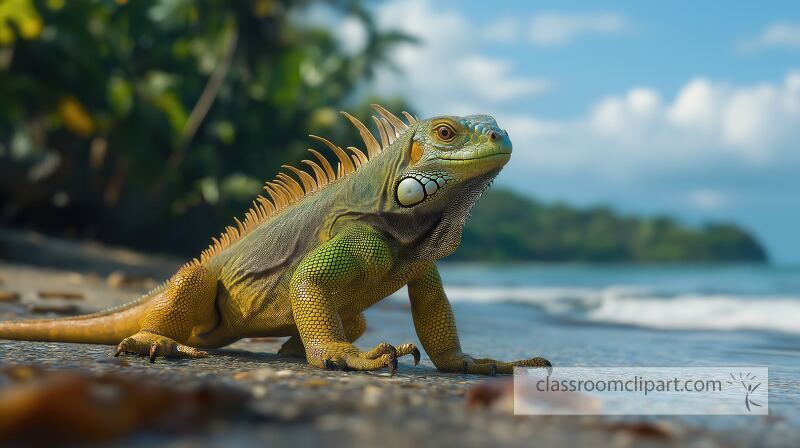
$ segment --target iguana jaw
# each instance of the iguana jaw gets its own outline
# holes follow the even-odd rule
[[[447,169],[450,171],[458,172],[463,175],[468,174],[470,178],[476,175],[485,173],[492,170],[501,168],[510,160],[511,152],[499,152],[476,156],[477,157],[458,159],[444,158],[440,158],[442,168]]]
[[[463,181],[494,171],[499,171],[510,159],[512,151],[510,143],[501,142],[488,142],[455,153],[446,153],[439,156],[437,161],[440,169],[449,172],[453,178]]]

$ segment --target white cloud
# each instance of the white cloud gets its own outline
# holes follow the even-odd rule
[[[544,92],[550,89],[550,83],[544,80],[524,78],[516,78],[510,74],[512,67],[510,61],[492,59],[475,55],[465,57],[454,64],[455,73],[457,77],[483,99],[489,101],[505,101]]]
[[[401,45],[390,58],[401,69],[399,73],[385,70],[378,74],[376,86],[382,94],[413,92],[414,104],[423,111],[430,114],[444,113],[467,114],[483,110],[482,105],[522,99],[539,94],[551,88],[551,83],[538,78],[514,75],[512,60],[484,55],[479,52],[483,36],[475,31],[477,25],[469,23],[460,13],[433,4],[432,0],[395,0],[382,4],[377,10],[377,23],[383,29],[395,29],[416,37],[421,41],[419,45]]]
[[[743,41],[739,46],[740,50],[747,51],[754,51],[768,48],[777,47],[800,48],[800,24],[786,23],[773,23],[765,28],[758,36]]]
[[[705,211],[714,211],[728,206],[731,201],[729,196],[725,193],[717,190],[709,189],[699,189],[689,193],[687,197],[687,201],[689,205],[697,209]]]
[[[356,54],[363,50],[367,42],[367,32],[361,20],[355,17],[347,16],[341,22],[335,29],[337,38],[343,50],[349,54]]]
[[[522,170],[557,170],[621,178],[642,177],[665,172],[680,173],[686,169],[712,169],[716,164],[733,163],[754,167],[772,164],[794,163],[800,161],[800,71],[790,72],[779,82],[739,86],[698,78],[687,82],[672,100],[666,102],[658,91],[643,87],[636,87],[623,94],[603,98],[591,108],[585,116],[570,120],[548,122],[532,116],[497,117],[501,126],[506,126],[515,145],[516,162]]]
[[[324,3],[318,2],[311,4],[304,8],[292,9],[289,19],[301,27],[318,27],[330,30],[344,52],[353,55],[363,50],[367,42],[367,31],[360,19],[352,15],[344,15],[339,11]]]
[[[567,44],[581,37],[589,35],[607,35],[620,33],[626,29],[628,21],[622,16],[615,13],[596,13],[568,14],[551,12],[538,14],[531,19],[528,37],[533,44],[541,46],[555,46]]]
[[[487,24],[483,31],[484,37],[485,40],[491,42],[512,43],[518,38],[520,31],[520,24],[514,17],[506,17]]]
[[[719,118],[715,112],[719,109],[723,94],[705,78],[698,78],[687,83],[678,95],[668,114],[669,120],[679,126],[690,128],[694,127],[700,130],[711,130],[718,125]]]
[[[651,131],[651,127],[658,124],[658,116],[662,108],[661,100],[657,92],[647,88],[638,87],[631,89],[624,97],[608,97],[595,106],[590,117],[590,123],[593,130],[598,134],[630,141],[635,141],[646,137]]]

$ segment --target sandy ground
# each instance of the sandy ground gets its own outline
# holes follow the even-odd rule
[[[0,341],[0,442],[96,441],[117,446],[239,446],[310,443],[328,446],[450,446],[572,446],[591,445],[711,446],[792,445],[780,434],[712,432],[670,419],[624,420],[594,417],[525,417],[512,415],[509,379],[439,373],[432,368],[401,362],[398,374],[389,378],[388,373],[329,372],[309,367],[301,360],[275,356],[280,339],[245,340],[198,360],[159,360],[151,366],[143,356],[112,357],[112,346]],[[66,242],[33,234],[0,229],[0,320],[52,316],[92,311],[132,299],[172,273],[182,261],[90,244]]]

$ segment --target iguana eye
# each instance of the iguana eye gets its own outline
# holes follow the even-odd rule
[[[454,139],[456,134],[454,129],[450,126],[446,124],[441,124],[435,128],[435,132],[438,139],[444,142],[449,142]]]

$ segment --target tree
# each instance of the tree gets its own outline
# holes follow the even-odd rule
[[[271,0],[194,2],[178,0],[142,1],[138,2],[89,0],[81,2],[13,0],[0,5],[0,204],[3,222],[77,234],[151,249],[196,252],[260,192],[263,181],[274,176],[280,165],[304,158],[309,132],[359,141],[336,112],[353,102],[353,92],[382,65],[388,65],[387,55],[392,46],[409,39],[399,33],[377,31],[369,14],[358,2],[315,3]],[[330,29],[304,24],[310,7],[323,9],[335,16],[351,15],[360,20],[368,37],[361,51],[345,53]]]

